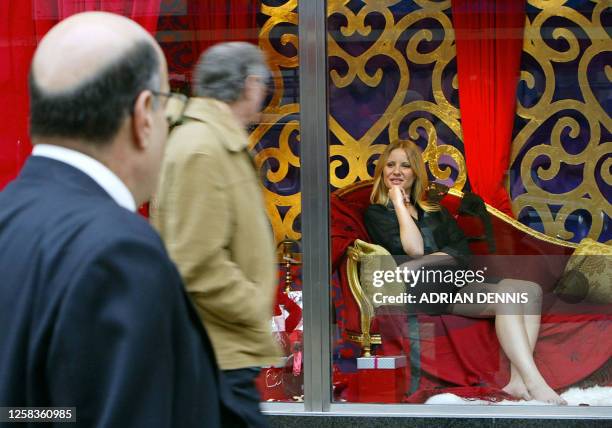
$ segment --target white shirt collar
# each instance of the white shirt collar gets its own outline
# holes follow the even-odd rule
[[[136,204],[133,196],[126,186],[113,172],[100,162],[89,156],[77,151],[60,146],[45,144],[36,144],[32,151],[32,155],[46,157],[63,162],[76,168],[91,178],[101,187],[121,206],[131,211],[136,212]]]

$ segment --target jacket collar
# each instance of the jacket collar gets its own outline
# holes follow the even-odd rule
[[[119,205],[133,212],[137,209],[133,195],[127,187],[114,172],[97,160],[78,151],[55,145],[41,144],[36,144],[32,151],[32,156],[40,156],[56,160],[67,164],[79,170],[88,176],[107,192]]]
[[[221,101],[210,98],[195,97],[190,99],[183,116],[187,118],[203,122],[208,124],[218,131],[223,138],[219,138],[229,151],[239,152],[247,148],[248,144],[248,136],[246,132],[240,125],[233,114],[228,104]]]
[[[101,187],[97,182],[84,172],[64,162],[46,157],[40,156],[30,156],[26,161],[17,178],[36,182],[40,182],[42,186],[48,185],[52,183],[56,183],[67,188],[85,192],[89,195],[93,193],[106,198],[112,201],[113,199],[110,194]]]

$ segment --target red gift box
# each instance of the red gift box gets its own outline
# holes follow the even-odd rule
[[[362,357],[357,359],[358,402],[383,403],[397,403],[402,402],[406,389],[407,382],[406,375],[406,356],[390,356],[380,357],[375,356],[371,357]]]
[[[296,397],[303,396],[303,373],[301,363],[301,350],[287,357],[282,357],[278,364],[272,366],[262,367],[261,372],[254,381],[260,394],[261,401],[295,401]]]
[[[287,369],[286,366],[288,357],[282,357],[278,363],[273,366],[262,367],[259,376],[255,379],[255,383],[260,394],[261,401],[286,401],[290,399],[287,395],[284,383],[284,373]]]
[[[283,384],[283,375],[284,367],[264,367],[255,381],[258,390],[260,394],[260,399],[263,401],[288,401]]]

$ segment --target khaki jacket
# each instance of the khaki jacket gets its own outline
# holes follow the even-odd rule
[[[164,239],[170,255],[178,266],[189,294],[209,334],[221,369],[225,370],[276,364],[280,354],[271,332],[272,307],[277,281],[273,236],[265,211],[263,197],[255,168],[247,149],[247,134],[237,123],[227,105],[219,101],[203,98],[192,98],[185,112],[185,122],[173,130],[168,141],[158,192],[151,206],[151,221]]]

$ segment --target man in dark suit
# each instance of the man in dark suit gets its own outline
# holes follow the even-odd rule
[[[34,149],[20,175],[0,195],[0,406],[75,406],[78,425],[111,427],[228,426],[241,425],[220,379],[209,340],[185,294],[178,271],[168,257],[161,240],[145,220],[135,213],[136,207],[147,200],[155,188],[168,130],[164,110],[169,97],[166,62],[156,41],[133,21],[109,13],[86,13],[71,17],[54,27],[39,44],[30,69],[31,133]]]

